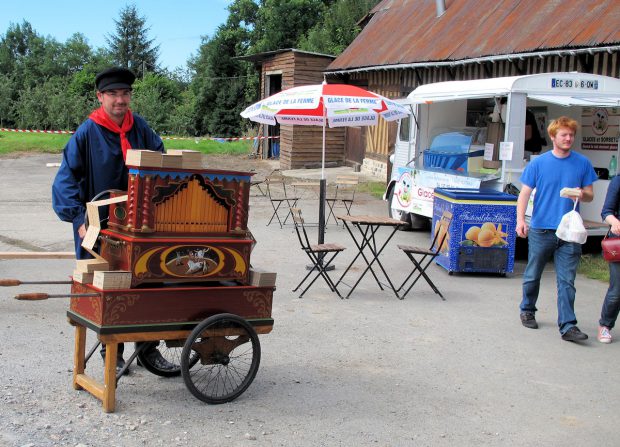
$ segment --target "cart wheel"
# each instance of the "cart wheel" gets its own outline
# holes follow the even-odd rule
[[[260,361],[260,344],[256,332],[250,324],[243,319],[233,314],[218,314],[208,318],[196,326],[186,341],[181,356],[181,372],[187,388],[195,397],[209,404],[219,404],[232,401],[242,394],[249,386],[257,373]],[[197,356],[199,360],[192,365],[191,359]]]
[[[149,359],[144,353],[144,351],[139,352],[137,357],[140,364],[150,372],[156,375],[164,377],[173,377],[181,375],[181,357],[183,346],[183,340],[161,340],[157,347],[156,347],[165,359],[176,366],[176,368],[171,370],[163,370],[152,364]],[[198,356],[194,355],[189,363],[192,367],[198,360]]]

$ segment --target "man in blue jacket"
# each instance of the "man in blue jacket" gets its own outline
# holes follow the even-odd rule
[[[112,189],[126,190],[128,183],[128,170],[125,164],[126,151],[131,148],[147,149],[164,152],[164,146],[162,140],[148,125],[144,119],[129,109],[135,76],[130,70],[114,67],[103,71],[97,75],[95,81],[98,99],[101,107],[92,112],[87,120],[80,125],[65,147],[62,162],[52,186],[52,204],[54,210],[61,220],[72,223],[74,235],[76,258],[83,259],[93,257],[80,246],[86,233],[85,222],[86,204],[99,194]],[[145,348],[150,361],[161,369],[174,369],[174,365],[165,360],[156,347],[156,343],[151,343]],[[123,345],[119,344],[117,363],[117,371],[124,367],[123,352]],[[100,352],[105,359],[105,344]]]

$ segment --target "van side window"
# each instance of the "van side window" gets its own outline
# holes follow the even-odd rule
[[[399,138],[400,141],[409,141],[410,131],[410,117],[405,118],[401,119],[400,123]]]

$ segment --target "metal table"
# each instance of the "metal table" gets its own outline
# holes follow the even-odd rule
[[[392,238],[400,226],[406,225],[405,222],[387,217],[363,215],[345,215],[341,216],[337,216],[343,223],[345,227],[351,236],[358,250],[358,253],[343,273],[336,283],[336,286],[341,283],[344,278],[360,256],[361,256],[366,264],[366,267],[345,297],[349,297],[366,274],[370,271],[375,279],[381,290],[384,290],[384,285],[379,279],[376,271],[372,269],[373,264],[378,265],[383,275],[396,297],[400,298],[395,287],[385,269],[379,260],[379,256]],[[392,230],[383,242],[377,242],[377,233],[380,227],[391,227]],[[352,227],[357,228],[357,237]]]

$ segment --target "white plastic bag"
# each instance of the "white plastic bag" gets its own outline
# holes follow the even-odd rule
[[[580,215],[576,210],[578,200],[575,200],[574,206],[572,211],[570,211],[563,216],[559,225],[556,231],[556,235],[558,238],[567,242],[572,242],[582,244],[586,243],[587,235],[587,231],[583,225],[583,221]]]

